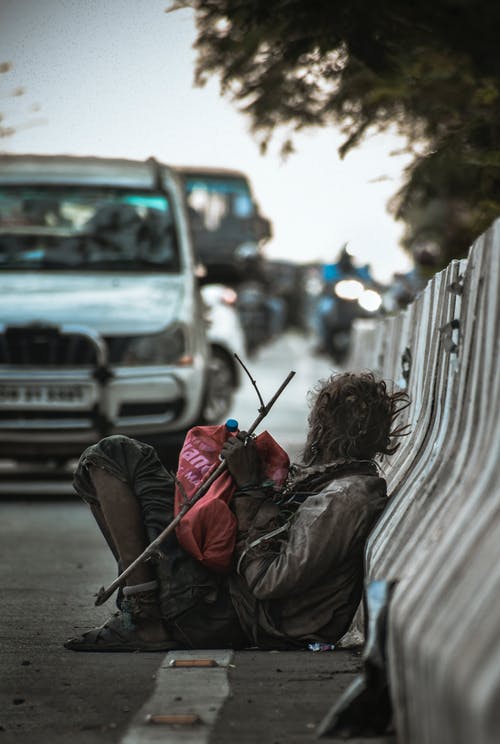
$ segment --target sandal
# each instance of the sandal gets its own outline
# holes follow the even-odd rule
[[[117,612],[100,627],[89,630],[78,637],[72,638],[64,643],[64,647],[73,651],[90,652],[121,652],[150,651],[164,651],[175,650],[179,648],[179,644],[173,640],[167,639],[156,641],[150,641],[140,638],[137,632],[138,628],[133,623],[128,613]]]

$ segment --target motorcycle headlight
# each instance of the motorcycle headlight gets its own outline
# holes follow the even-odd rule
[[[191,364],[193,360],[191,355],[187,354],[187,347],[184,329],[179,326],[166,329],[160,333],[127,338],[122,340],[122,349],[119,355],[121,364],[128,365],[168,365],[172,364],[183,365]]]
[[[358,302],[361,307],[368,312],[376,312],[380,307],[382,303],[382,299],[379,293],[373,290],[365,290],[358,299]]]
[[[358,300],[364,289],[362,283],[354,279],[345,279],[336,283],[334,289],[335,294],[341,299],[346,300]]]

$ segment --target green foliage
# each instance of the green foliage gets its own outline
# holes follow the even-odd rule
[[[46,123],[46,119],[42,118],[33,118],[33,115],[40,110],[40,105],[36,103],[27,104],[24,98],[26,94],[26,89],[22,86],[13,86],[9,78],[13,68],[12,63],[5,61],[0,63],[0,98],[4,107],[4,111],[0,111],[0,139],[10,137],[14,135],[22,129],[26,129]],[[10,123],[11,116],[16,107],[13,107],[14,99],[23,99],[23,105],[17,108],[21,110],[22,119],[14,124]]]
[[[500,55],[498,51],[498,30],[500,26],[500,5],[490,0],[416,0],[412,4],[390,0],[203,0],[179,0],[172,8],[189,6],[195,9],[198,33],[196,44],[198,55],[196,78],[201,85],[213,73],[220,77],[222,89],[250,116],[254,132],[265,150],[277,127],[289,129],[283,148],[290,151],[294,133],[305,127],[335,124],[345,136],[340,152],[342,156],[358,145],[368,131],[380,131],[394,125],[405,136],[414,159],[406,174],[404,186],[392,201],[392,210],[406,225],[405,246],[417,255],[426,243],[439,249],[438,269],[452,257],[464,256],[472,240],[500,213]]]

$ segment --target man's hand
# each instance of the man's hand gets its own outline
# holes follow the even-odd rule
[[[260,458],[254,440],[244,432],[239,432],[238,435],[230,437],[225,443],[222,448],[221,453],[227,464],[228,469],[239,488],[260,483],[261,479],[261,467]]]

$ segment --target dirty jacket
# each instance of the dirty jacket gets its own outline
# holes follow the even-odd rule
[[[235,510],[239,524],[236,570],[229,580],[232,601],[246,634],[260,647],[303,645],[305,641],[315,640],[334,643],[348,630],[362,596],[364,549],[369,533],[386,505],[386,485],[373,464],[368,467],[326,467],[322,477],[323,484],[318,492],[308,494],[292,515],[287,517],[286,506],[274,503],[264,495],[236,497]]]

